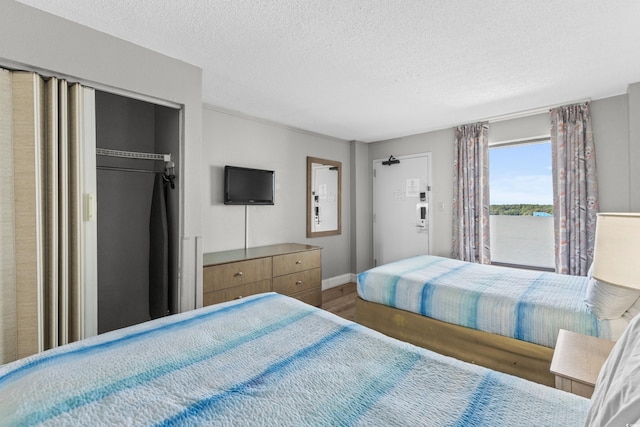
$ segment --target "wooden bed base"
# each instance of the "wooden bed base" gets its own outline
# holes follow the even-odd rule
[[[486,367],[553,387],[555,380],[549,369],[554,349],[499,335],[451,324],[403,310],[363,300],[357,296],[355,312],[355,321],[384,334],[454,358]]]

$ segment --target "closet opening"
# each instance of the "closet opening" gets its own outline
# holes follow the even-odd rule
[[[180,130],[180,110],[102,91],[95,91],[96,146],[99,152],[96,157],[97,197],[97,288],[98,334],[178,312],[178,252],[179,230]],[[127,153],[171,154],[170,164],[161,156],[156,160],[148,156],[128,156]],[[122,152],[124,156],[105,155],[105,153]]]

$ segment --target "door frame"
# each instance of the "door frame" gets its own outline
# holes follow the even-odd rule
[[[431,152],[421,152],[412,154],[396,156],[392,156],[393,158],[401,161],[403,160],[421,157],[426,157],[427,163],[427,178],[428,182],[427,189],[428,217],[428,229],[427,233],[428,239],[428,254],[433,253],[433,208],[432,195],[433,191],[432,184],[432,156]],[[372,183],[372,250],[373,258],[372,263],[374,267],[377,266],[376,239],[377,239],[376,222],[376,164],[382,165],[382,162],[390,160],[390,157],[372,160],[372,173],[371,175]],[[388,167],[394,167],[392,165]]]

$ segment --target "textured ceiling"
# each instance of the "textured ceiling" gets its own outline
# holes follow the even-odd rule
[[[640,81],[640,1],[634,0],[482,0],[192,0],[185,2],[170,0],[20,0],[21,2],[203,68],[203,103],[342,139],[369,142],[414,134],[479,120],[588,98],[595,99],[625,93],[628,84]]]

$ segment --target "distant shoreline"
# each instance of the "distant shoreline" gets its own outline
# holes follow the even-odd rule
[[[554,211],[553,209],[553,205],[529,204],[490,204],[490,215],[503,215],[538,216],[541,214],[545,214],[553,216]]]

